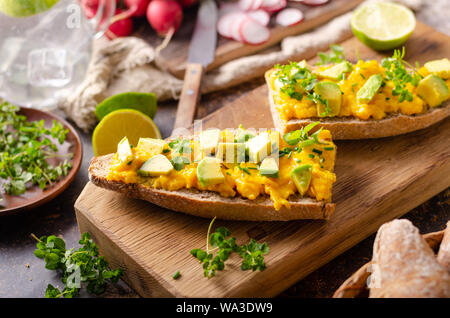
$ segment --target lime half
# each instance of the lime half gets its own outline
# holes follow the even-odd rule
[[[29,16],[45,11],[49,9],[60,0],[0,0],[0,12],[1,12],[12,17],[25,17]]]
[[[351,25],[354,35],[365,44],[375,50],[389,50],[401,46],[411,35],[415,27],[416,21],[413,12],[404,6],[388,2],[378,2],[363,5],[356,9],[352,15],[351,21]]]
[[[124,136],[128,137],[130,144],[137,145],[140,137],[161,138],[160,131],[151,118],[138,111],[131,109],[123,109],[112,112],[103,118],[94,130],[92,138],[92,143],[95,157],[116,152],[117,150],[117,145]]]
[[[157,108],[157,100],[154,93],[127,92],[125,93],[117,94],[107,98],[103,101],[96,107],[95,114],[98,119],[101,120],[107,115],[112,112],[121,109],[134,109],[139,111],[153,118],[156,112]]]

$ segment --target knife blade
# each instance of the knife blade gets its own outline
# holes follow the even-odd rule
[[[191,125],[195,115],[196,105],[200,97],[200,91],[203,74],[206,68],[214,59],[215,52],[217,41],[216,25],[218,17],[218,12],[216,3],[212,0],[206,0],[201,2],[197,15],[197,19],[192,38],[190,43],[188,57],[188,62],[185,73],[183,87],[178,105],[173,132],[180,128],[186,128]]]

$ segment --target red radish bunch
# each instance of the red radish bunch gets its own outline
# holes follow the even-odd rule
[[[220,4],[219,15],[220,17],[217,26],[218,33],[222,36],[228,38],[251,45],[257,45],[266,42],[270,37],[270,31],[268,27],[272,14],[277,13],[276,19],[276,23],[286,27],[300,23],[303,19],[303,14],[301,10],[294,8],[287,8],[287,0],[240,0],[236,3],[225,2]]]
[[[183,17],[182,8],[178,2],[174,0],[152,0],[147,9],[147,18],[150,24],[155,30],[158,34],[162,35],[166,35],[170,32],[175,32],[179,27],[181,23]]]
[[[133,31],[133,18],[146,17],[150,25],[158,34],[163,35],[173,34],[180,26],[183,18],[183,8],[190,7],[198,3],[198,0],[115,0],[118,7],[107,31],[106,35],[109,39],[130,35]],[[94,18],[96,14],[101,1],[111,1],[109,0],[80,0],[80,4],[88,19]]]

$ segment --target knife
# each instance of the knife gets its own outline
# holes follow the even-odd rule
[[[218,12],[216,4],[214,0],[207,0],[202,1],[198,11],[196,24],[189,48],[188,63],[185,72],[184,81],[176,115],[174,127],[173,131],[179,128],[187,128],[192,124],[196,110],[196,105],[199,101],[201,84],[203,74],[206,68],[214,59],[217,39],[216,24],[218,17]]]

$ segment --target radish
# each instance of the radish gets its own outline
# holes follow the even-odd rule
[[[179,3],[185,8],[190,7],[197,3],[197,0],[178,0]]]
[[[244,21],[249,20],[251,20],[245,14],[241,12],[237,12],[232,20],[230,21],[229,26],[229,33],[232,39],[233,39],[239,42],[243,42],[241,35],[239,30]]]
[[[179,3],[174,0],[152,0],[148,6],[147,11],[147,19],[150,24],[155,30],[159,35],[164,35],[175,32],[179,27],[181,23],[183,16],[182,8]]]
[[[150,0],[124,0],[124,2],[127,7],[128,8],[126,12],[127,12],[131,15],[129,16],[137,17],[141,17],[145,15],[146,13],[147,8],[150,2]]]
[[[327,3],[328,2],[330,1],[328,0],[301,0],[301,2],[307,5],[312,6],[319,6]]]
[[[252,19],[260,23],[261,25],[266,26],[269,24],[270,20],[270,16],[266,11],[262,10],[255,10],[257,11],[252,11],[247,13],[248,16]]]
[[[252,45],[257,45],[261,44],[265,42],[269,39],[270,35],[270,30],[257,22],[251,19],[246,19],[242,24],[241,22],[239,29],[239,33],[244,43]]]
[[[288,8],[279,12],[276,17],[276,23],[282,26],[292,26],[299,23],[303,20],[303,13],[299,9],[293,8]]]
[[[219,19],[217,25],[217,30],[220,35],[226,38],[232,38],[232,35],[230,31],[231,29],[231,24],[236,16],[235,12],[231,12],[224,15],[220,18]]]
[[[285,0],[263,0],[263,2],[261,6],[261,8],[269,13],[274,13],[279,11],[283,9],[287,6],[287,1]]]
[[[241,10],[246,11],[251,10],[254,4],[254,1],[256,0],[239,0],[238,4],[241,9]]]
[[[123,18],[111,24],[105,34],[110,40],[114,39],[118,37],[123,37],[127,36],[131,34],[133,30],[133,20],[129,17],[127,18]],[[116,11],[116,15],[119,15],[123,13],[122,9],[117,9]]]

